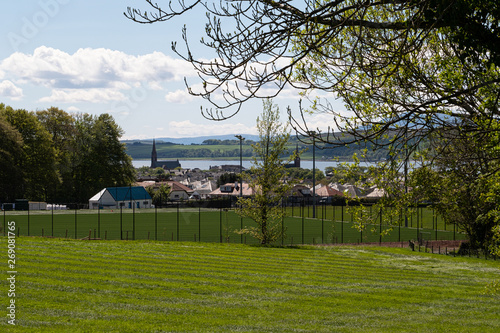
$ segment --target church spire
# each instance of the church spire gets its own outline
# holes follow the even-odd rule
[[[151,156],[151,168],[155,168],[157,163],[157,155],[155,143],[155,139],[153,139],[153,146]]]
[[[296,153],[295,157],[294,164],[296,168],[300,168],[300,161],[301,161],[299,153],[298,144],[296,146]]]

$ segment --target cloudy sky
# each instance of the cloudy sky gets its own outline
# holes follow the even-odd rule
[[[188,94],[184,84],[184,77],[190,82],[197,83],[196,74],[188,63],[178,58],[171,48],[171,41],[181,42],[181,28],[186,24],[194,53],[203,54],[196,44],[204,30],[205,14],[198,12],[169,22],[144,25],[132,22],[123,15],[128,6],[149,9],[144,0],[107,1],[87,0],[24,0],[2,2],[2,24],[0,28],[0,102],[13,107],[31,110],[42,110],[54,105],[68,112],[82,112],[94,114],[109,112],[125,132],[124,139],[161,137],[185,137],[224,134],[256,134],[255,121],[262,109],[262,101],[256,101],[245,104],[239,114],[224,122],[216,122],[203,119],[199,107],[211,107],[202,99],[193,97]],[[274,100],[280,107],[284,120],[286,107],[298,108],[298,93],[290,89]],[[313,125],[323,126],[330,121],[325,115],[318,115],[310,120]]]

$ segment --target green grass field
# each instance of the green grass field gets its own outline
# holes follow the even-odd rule
[[[253,238],[238,235],[235,231],[253,223],[250,219],[243,219],[232,210],[184,209],[178,211],[174,208],[167,209],[117,210],[39,211],[29,212],[5,212],[3,219],[3,227],[9,221],[15,221],[20,235],[45,236],[79,239],[86,237],[106,239],[144,239],[168,241],[172,240],[239,243],[253,244],[257,242]],[[289,217],[283,220],[283,227],[286,231],[286,238],[278,242],[279,245],[334,243],[389,242],[404,241],[418,239],[420,234],[427,240],[443,240],[464,239],[465,235],[448,228],[434,216],[430,210],[424,210],[409,217],[409,228],[402,227],[387,219],[380,223],[368,225],[362,233],[354,228],[349,211],[343,207],[318,207],[316,219],[312,219],[312,207],[287,207]],[[380,238],[380,232],[389,228],[392,223],[392,232]]]
[[[411,252],[410,250],[373,247],[310,247],[266,248],[247,245],[183,242],[125,241],[89,241],[20,237],[16,241],[16,326],[8,325],[5,314],[0,324],[0,331],[5,332],[494,332],[500,331],[500,262]],[[10,300],[7,295],[8,286],[4,279],[0,302],[5,313]],[[7,241],[3,236],[1,256],[3,262],[7,263]]]

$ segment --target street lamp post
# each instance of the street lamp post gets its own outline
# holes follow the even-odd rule
[[[242,184],[242,141],[246,138],[244,138],[240,135],[235,135],[235,137],[239,139],[240,143],[240,194],[240,198],[242,198],[242,189],[243,191]],[[243,228],[243,218],[244,217],[240,216],[240,230],[244,229]],[[243,243],[243,234],[240,234],[240,243]]]
[[[308,132],[309,136],[312,136],[313,144],[313,218],[316,218],[316,204],[315,185],[315,138],[316,132],[314,131],[310,131]]]
[[[240,143],[240,197],[242,197],[242,141],[246,139],[241,136],[242,135],[235,135],[235,137],[239,139]]]

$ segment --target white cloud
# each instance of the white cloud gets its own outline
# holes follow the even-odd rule
[[[17,79],[57,89],[71,89],[106,88],[117,87],[123,89],[126,82],[136,83],[142,81],[162,82],[182,80],[184,76],[194,75],[191,67],[185,61],[171,58],[160,52],[156,52],[144,55],[136,56],[129,55],[123,52],[100,48],[96,49],[87,48],[79,50],[73,54],[69,54],[60,50],[44,46],[41,46],[34,50],[33,54],[15,53],[1,62],[0,69]]]
[[[177,91],[167,93],[165,96],[165,100],[168,102],[173,103],[182,104],[190,102],[194,100],[194,96],[190,95],[187,91],[183,90],[175,90]]]
[[[195,75],[191,65],[184,60],[171,58],[160,52],[136,56],[113,50],[101,48],[96,49],[88,48],[80,49],[72,54],[56,49],[44,46],[34,49],[33,54],[28,54],[17,52],[0,62],[0,78],[4,76],[18,85],[29,84],[40,86],[52,89],[52,95],[44,97],[38,100],[44,102],[80,102],[84,101],[99,102],[122,99],[122,90],[132,90],[145,86],[152,90],[162,90],[165,83],[182,81],[184,77]],[[97,89],[105,91],[98,94]]]
[[[20,88],[16,86],[12,82],[8,80],[3,80],[5,81],[0,82],[0,96],[9,97],[14,100],[20,100],[23,96],[23,90]]]
[[[159,82],[151,81],[152,82],[148,82],[148,87],[152,90],[163,90],[163,88]]]
[[[82,111],[77,107],[75,106],[71,106],[67,108],[67,111],[70,112],[78,112]]]
[[[240,123],[233,124],[225,122],[213,122],[207,125],[198,124],[192,123],[189,119],[184,121],[173,121],[169,122],[168,131],[170,137],[188,137],[203,136],[238,133],[251,134],[257,134],[257,129]]]
[[[48,97],[44,97],[38,100],[41,102],[59,102],[63,103],[86,102],[97,103],[105,101],[112,101],[123,100],[126,98],[121,92],[111,89],[70,89],[60,90],[56,89],[52,91],[52,95]]]

